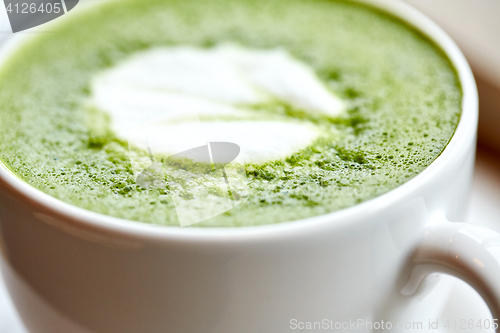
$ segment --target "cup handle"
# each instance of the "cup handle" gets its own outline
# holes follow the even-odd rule
[[[405,295],[410,295],[415,292],[423,278],[428,274],[438,272],[449,274],[461,279],[473,287],[485,301],[495,319],[500,319],[500,234],[490,229],[476,225],[465,223],[449,222],[443,213],[438,213],[432,220],[426,228],[423,240],[415,251],[411,259],[412,269],[409,281],[401,291]],[[495,326],[496,332],[500,332],[499,328]]]

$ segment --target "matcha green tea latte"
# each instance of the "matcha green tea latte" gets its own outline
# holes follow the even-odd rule
[[[232,227],[279,223],[318,215],[343,209],[373,198],[399,186],[422,171],[440,155],[452,136],[460,118],[461,90],[455,70],[443,52],[425,37],[404,23],[378,10],[348,1],[320,0],[127,0],[105,2],[79,11],[48,26],[55,32],[29,36],[0,66],[0,159],[17,176],[36,188],[67,203],[96,212],[134,221],[170,226],[180,226],[178,207],[185,204],[199,212],[210,210],[229,197],[233,206],[192,227]],[[184,158],[170,164],[172,156],[197,147],[210,147],[210,158],[214,158],[216,144],[231,143],[239,164],[235,170],[245,181],[232,186],[228,183],[229,171],[214,164],[207,169],[200,160]]]

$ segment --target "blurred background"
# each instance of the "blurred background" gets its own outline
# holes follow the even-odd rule
[[[480,101],[480,111],[476,168],[471,193],[471,200],[467,222],[484,225],[500,232],[500,0],[392,0],[396,1],[404,1],[421,10],[448,32],[461,48],[468,59],[474,72],[478,86]],[[450,278],[454,286],[450,294],[447,307],[438,320],[475,320],[491,318],[488,309],[477,293],[464,283],[454,278]],[[0,333],[25,333],[5,291],[0,280]],[[468,333],[482,333],[494,331],[476,327],[475,329],[466,329]],[[0,20],[0,33],[6,29],[2,28],[5,21]],[[451,329],[442,332],[456,332]]]

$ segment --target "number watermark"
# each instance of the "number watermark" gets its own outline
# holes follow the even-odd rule
[[[26,30],[43,24],[53,20],[69,12],[78,4],[79,0],[32,0],[28,1],[16,0],[4,0],[4,8],[1,8],[0,12],[3,12],[4,10],[10,24],[11,31],[14,33]]]

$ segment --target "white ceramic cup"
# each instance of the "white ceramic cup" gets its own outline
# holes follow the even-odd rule
[[[391,322],[391,331],[414,331],[403,325],[417,313],[432,316],[440,300],[441,275],[435,274],[421,282],[425,275],[442,272],[457,276],[472,285],[486,300],[495,318],[500,314],[500,236],[492,231],[473,225],[449,222],[462,220],[466,209],[475,151],[478,100],[474,80],[466,60],[451,39],[431,21],[407,5],[393,0],[367,2],[408,22],[437,43],[446,53],[456,68],[463,88],[463,113],[455,134],[443,153],[426,169],[410,181],[383,195],[345,210],[297,221],[255,227],[210,229],[163,227],[131,222],[87,211],[61,202],[33,188],[17,178],[5,166],[0,166],[0,214],[2,269],[9,291],[26,326],[33,333],[209,333],[243,333],[300,331],[308,323],[328,323],[334,331],[379,332],[381,321]]]

